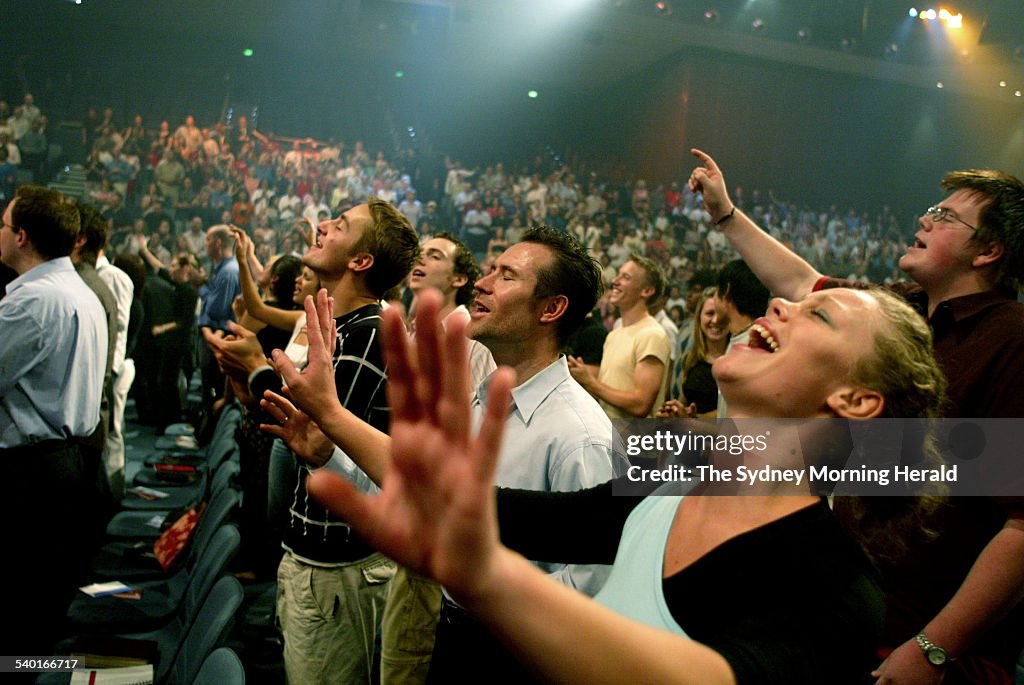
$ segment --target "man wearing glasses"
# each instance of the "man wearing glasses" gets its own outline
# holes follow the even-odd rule
[[[898,265],[914,282],[891,286],[919,309],[932,328],[936,358],[948,381],[946,417],[1024,418],[1024,306],[1015,299],[1024,277],[1024,182],[996,170],[972,170],[948,173],[940,184],[950,195],[920,216],[914,240]],[[885,644],[892,650],[873,674],[882,683],[939,684],[1008,683],[1024,641],[1024,501],[996,502],[983,497],[953,497],[930,525],[939,535],[933,542],[908,541],[908,552],[895,561],[879,561],[888,599]],[[820,288],[858,285],[826,277],[761,229],[731,203],[721,171],[713,159],[699,150],[691,151],[701,163],[690,175],[691,190],[702,192],[705,205],[714,222],[766,286],[776,294],[795,301]]]
[[[0,462],[5,472],[0,482],[1,519],[9,550],[18,560],[3,565],[2,584],[11,589],[6,611],[18,627],[7,646],[15,654],[50,654],[81,572],[87,538],[96,474],[87,467],[77,442],[93,433],[100,419],[100,406],[108,344],[107,320],[98,298],[76,272],[69,257],[79,234],[80,219],[75,204],[57,192],[34,186],[20,186],[4,211],[0,228],[0,260],[17,273],[0,305]]]

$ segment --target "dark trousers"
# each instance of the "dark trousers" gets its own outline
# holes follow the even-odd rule
[[[521,665],[484,626],[457,605],[444,597],[435,639],[435,644],[427,679],[429,685],[476,682],[482,683],[515,684],[538,682],[537,678]]]
[[[38,656],[50,655],[57,640],[63,635],[67,608],[88,567],[93,525],[97,507],[94,466],[89,465],[75,441],[53,441],[0,450],[0,462],[5,474],[0,480],[0,507],[8,552],[0,574],[0,581],[7,590],[4,613],[9,626],[6,649],[10,654]]]

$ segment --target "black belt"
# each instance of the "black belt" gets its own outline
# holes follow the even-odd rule
[[[300,534],[296,539],[286,535],[285,544],[297,556],[309,559],[315,559],[323,563],[348,563],[357,561],[375,554],[376,550],[346,525],[346,534],[343,540],[337,533],[328,537],[326,541],[317,541],[314,545],[303,539]]]
[[[443,594],[440,617],[440,621],[449,625],[456,626],[468,626],[477,624],[476,619],[463,608]]]

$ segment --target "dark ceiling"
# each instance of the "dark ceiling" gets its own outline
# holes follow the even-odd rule
[[[163,49],[186,64],[191,56],[219,55],[235,60],[245,46],[255,49],[255,58],[291,54],[303,56],[309,69],[364,69],[371,65],[468,84],[503,77],[511,84],[576,93],[595,92],[686,49],[711,50],[926,87],[945,79],[948,87],[974,96],[1001,97],[1024,85],[1024,8],[1022,0],[963,0],[948,9],[964,14],[964,28],[948,42],[934,26],[907,17],[912,0],[435,0],[175,0],[83,0],[79,6],[69,0],[2,1],[4,17],[20,31],[8,32],[9,48],[34,49],[62,44],[70,58],[81,48],[101,57],[110,42],[143,50]],[[1009,92],[990,87],[992,80],[1008,82]]]

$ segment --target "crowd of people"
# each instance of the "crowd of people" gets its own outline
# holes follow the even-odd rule
[[[45,118],[29,95],[0,128],[0,259],[5,267],[0,350],[0,451],[19,464],[7,487],[10,515],[40,508],[30,487],[45,481],[79,516],[70,527],[60,511],[41,512],[17,530],[30,563],[9,572],[17,583],[45,573],[56,589],[43,605],[26,595],[14,611],[27,627],[17,652],[44,654],[83,569],[50,543],[67,539],[80,560],[96,538],[99,521],[124,494],[124,412],[130,392],[142,423],[162,428],[183,418],[185,378],[202,376],[201,416],[213,416],[228,402],[241,402],[244,573],[276,581],[288,682],[416,682],[557,680],[601,683],[645,679],[685,682],[1009,683],[1024,640],[1024,506],[986,498],[823,498],[811,491],[785,496],[771,488],[751,496],[612,497],[631,464],[614,448],[612,420],[650,417],[845,418],[1019,417],[1024,306],[1015,301],[1024,271],[1024,183],[995,171],[953,172],[942,180],[949,195],[919,217],[912,239],[894,212],[814,211],[771,195],[730,189],[715,161],[700,150],[691,176],[661,184],[605,179],[543,156],[513,172],[500,162],[473,169],[447,159],[445,175],[430,179],[410,151],[371,154],[362,144],[271,139],[240,118],[201,129],[190,115],[178,126],[120,125],[110,108],[84,124],[86,192],[77,202],[33,183],[18,185],[17,166],[44,182],[51,171],[31,132],[45,134]],[[752,568],[772,590],[745,590]]]

